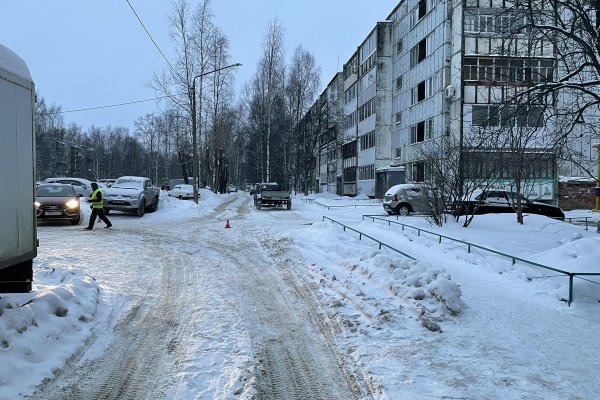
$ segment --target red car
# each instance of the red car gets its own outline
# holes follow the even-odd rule
[[[47,184],[41,183],[36,190],[36,200],[35,204],[37,219],[39,221],[69,221],[72,225],[76,225],[81,222],[80,201],[81,195],[76,194],[72,186],[67,184]]]

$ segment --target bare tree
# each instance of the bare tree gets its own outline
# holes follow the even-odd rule
[[[320,70],[313,55],[299,45],[294,52],[289,69],[286,85],[286,96],[292,123],[291,127],[297,127],[303,117],[314,103],[317,91],[320,85]],[[308,186],[307,181],[314,171],[320,135],[320,129],[314,131],[290,129],[284,140],[284,165],[286,173],[286,181],[288,185],[291,179],[291,169],[302,172],[305,191],[307,193]],[[292,161],[296,161],[296,166],[292,168]],[[293,158],[293,149],[296,153]],[[296,137],[293,133],[299,133]]]
[[[256,80],[258,93],[261,98],[264,105],[265,133],[265,170],[266,180],[270,182],[271,176],[271,151],[272,123],[274,116],[275,102],[278,96],[281,96],[285,74],[284,57],[285,53],[284,46],[284,31],[283,26],[277,19],[268,24],[263,43],[263,54],[259,62]]]

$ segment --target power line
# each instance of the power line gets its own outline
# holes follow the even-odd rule
[[[175,69],[171,64],[154,39],[148,30],[135,10],[131,4],[129,0],[126,0],[126,1],[139,22],[156,48],[167,63],[174,72],[177,73]]]
[[[78,109],[65,111],[59,111],[41,114],[42,115],[48,115],[61,114],[78,112],[85,111],[95,110],[100,109],[116,107],[134,104],[152,101],[159,100],[173,97],[168,95],[166,96],[158,97],[149,99],[139,100],[129,102],[107,105],[94,107]]]

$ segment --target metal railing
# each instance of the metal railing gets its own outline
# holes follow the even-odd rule
[[[338,205],[329,205],[321,203],[313,199],[302,199],[303,204],[304,203],[315,204],[319,206],[323,207],[329,210],[329,209],[336,208],[350,208],[367,207],[371,207],[379,205],[379,204],[367,204],[360,204]]]
[[[382,249],[383,246],[398,253],[410,259],[417,260],[410,255],[399,250],[371,236],[359,231],[333,219],[326,216],[322,216],[322,222],[329,219],[333,223],[342,226],[344,231],[347,229],[359,234],[359,240],[362,240],[363,236],[379,244],[379,249]]]
[[[566,222],[577,225],[585,225],[585,230],[588,231],[588,226],[590,225],[589,220],[595,221],[594,220],[596,219],[592,217],[565,217],[565,222]],[[582,219],[584,223],[577,223],[581,221]],[[598,221],[598,224],[600,224],[600,221]]]
[[[413,229],[417,231],[417,235],[420,236],[422,232],[433,235],[438,237],[438,243],[441,244],[442,238],[463,244],[467,246],[467,252],[470,253],[472,248],[476,248],[501,256],[511,259],[514,266],[518,262],[519,262],[559,273],[569,277],[569,296],[567,300],[569,307],[573,300],[573,280],[576,278],[592,283],[600,285],[600,283],[583,278],[583,276],[600,276],[600,272],[576,272],[566,271],[548,266],[522,258],[495,250],[479,245],[434,232],[397,221],[393,221],[386,217],[382,217],[378,215],[362,215],[363,220],[366,218],[373,220],[371,221],[379,220],[387,222],[389,227],[392,224],[401,225],[403,230],[407,228]]]

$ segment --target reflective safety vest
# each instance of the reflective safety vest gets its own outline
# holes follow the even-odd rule
[[[92,194],[90,200],[90,202],[93,208],[103,208],[103,202],[102,193],[100,189],[98,187]],[[100,200],[95,200],[98,199]]]

